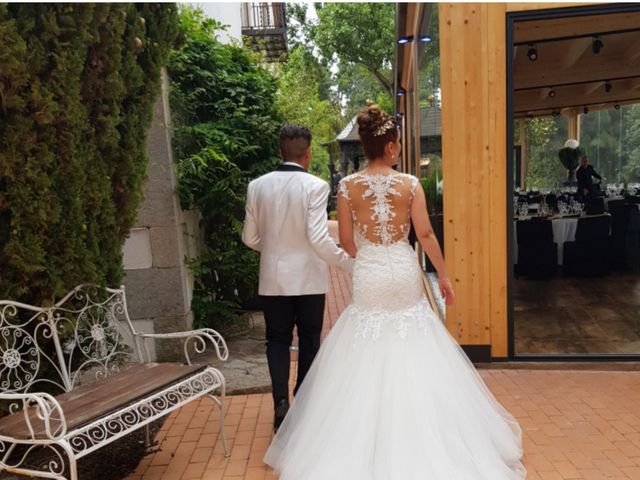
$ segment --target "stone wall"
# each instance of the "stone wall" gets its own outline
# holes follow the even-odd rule
[[[187,330],[192,328],[192,316],[190,307],[194,280],[185,264],[185,258],[193,258],[198,248],[198,217],[191,212],[182,212],[176,194],[176,179],[171,144],[170,112],[169,107],[167,73],[162,71],[162,93],[155,105],[153,122],[147,140],[149,162],[144,190],[145,198],[138,212],[137,221],[124,247],[125,283],[129,313],[136,329],[149,333],[162,333]],[[179,342],[165,340],[150,346],[151,354],[159,360],[178,360],[184,357]]]

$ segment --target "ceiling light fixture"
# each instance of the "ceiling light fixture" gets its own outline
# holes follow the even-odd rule
[[[592,47],[592,52],[595,54],[599,54],[603,47],[604,47],[603,43],[598,36],[594,36],[593,38]]]
[[[548,96],[552,98],[556,96],[556,93],[554,89],[552,88],[554,87],[550,87],[550,89],[548,93]]]
[[[615,104],[614,108],[617,110],[621,109],[620,108],[620,105],[619,104]]]
[[[612,84],[608,81],[606,81],[604,87],[606,93],[609,93],[612,89]]]
[[[558,110],[553,110],[552,113],[552,117],[554,118],[558,118],[560,116],[560,112],[556,111]]]
[[[398,89],[397,94],[398,97],[404,96],[405,92],[403,88],[399,88],[401,89]]]
[[[536,61],[538,57],[537,49],[536,48],[534,44],[530,44],[528,45],[527,56],[530,61]]]
[[[583,109],[583,113],[586,114],[588,114],[589,110],[587,106],[586,105]]]
[[[420,41],[424,43],[427,43],[432,41],[432,37],[428,35],[421,35],[419,38]]]
[[[403,45],[412,42],[414,38],[413,36],[401,36],[397,41],[398,44]]]

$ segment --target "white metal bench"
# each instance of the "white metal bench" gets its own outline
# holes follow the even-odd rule
[[[220,371],[208,365],[191,363],[193,353],[202,353],[210,343],[221,361],[228,359],[227,346],[222,336],[213,329],[202,329],[185,332],[162,334],[145,334],[135,330],[128,315],[124,287],[113,290],[88,284],[77,287],[52,307],[44,308],[11,301],[0,301],[0,403],[9,414],[0,419],[0,471],[58,479],[78,479],[76,460],[143,426],[148,430],[149,423],[202,396],[209,396],[220,409],[220,435],[227,457],[229,453],[224,430],[225,379]],[[151,362],[148,341],[168,339],[181,340],[184,344],[185,364]],[[52,458],[42,470],[36,470],[29,461],[42,448],[50,450]]]

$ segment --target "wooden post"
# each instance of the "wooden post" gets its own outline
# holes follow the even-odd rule
[[[526,180],[528,172],[528,153],[526,131],[525,125],[526,119],[518,119],[519,135],[519,141],[521,148],[520,182],[521,188],[526,190]]]
[[[580,142],[580,114],[578,114],[576,110],[571,110],[568,115],[568,139],[574,139]]]

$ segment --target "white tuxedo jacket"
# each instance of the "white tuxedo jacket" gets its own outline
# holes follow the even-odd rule
[[[245,218],[242,239],[247,246],[261,253],[260,260],[259,294],[270,296],[288,296],[326,293],[328,289],[328,272],[326,262],[338,266],[350,272],[353,267],[353,260],[330,238],[327,227],[327,202],[330,189],[326,182],[306,172],[301,168],[297,171],[274,171],[252,181],[248,187]]]

